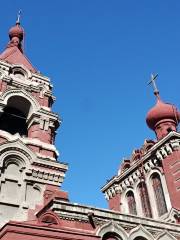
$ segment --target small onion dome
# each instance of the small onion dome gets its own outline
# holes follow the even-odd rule
[[[10,40],[14,37],[16,37],[20,39],[21,42],[23,39],[24,31],[22,27],[21,27],[19,23],[16,23],[16,25],[10,28],[9,33]]]
[[[174,122],[176,126],[177,126],[180,120],[180,113],[177,108],[173,105],[166,103],[163,102],[159,99],[157,99],[157,102],[155,106],[147,113],[146,122],[150,129],[155,130],[156,126],[160,123],[165,121]]]

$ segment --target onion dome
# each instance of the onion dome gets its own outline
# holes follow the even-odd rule
[[[154,89],[154,93],[157,99],[157,102],[155,106],[147,113],[146,122],[150,129],[154,130],[156,134],[158,140],[162,139],[164,137],[171,131],[177,131],[177,127],[180,121],[180,113],[178,109],[173,105],[168,103],[164,103],[160,98],[159,92],[156,85],[155,81],[158,75],[158,74],[155,75],[151,74],[151,80],[148,84],[152,84]]]
[[[164,122],[174,122],[176,126],[177,126],[180,120],[180,114],[178,110],[174,105],[167,103],[165,103],[158,98],[157,101],[156,105],[151,109],[150,110],[147,114],[146,121],[148,126],[153,130],[155,130],[156,127],[159,123]]]
[[[20,17],[21,11],[19,11],[17,18],[16,25],[10,28],[9,33],[10,43],[9,41],[8,47],[10,47],[17,46],[21,52],[23,52],[22,43],[22,42],[24,35],[24,30],[20,25]]]
[[[0,52],[0,60],[2,60],[11,64],[17,65],[21,65],[28,69],[29,70],[34,73],[38,71],[33,67],[33,66],[30,61],[25,54],[23,48],[23,39],[25,35],[24,34],[24,30],[20,25],[20,17],[21,11],[19,11],[17,18],[16,23],[14,26],[10,28],[9,32],[9,36],[10,40],[7,45],[5,49],[1,54]]]
[[[20,41],[24,40],[23,39],[23,37],[24,31],[22,27],[21,27],[19,22],[16,22],[16,25],[10,28],[9,32],[9,36],[10,40],[15,37],[19,38]]]

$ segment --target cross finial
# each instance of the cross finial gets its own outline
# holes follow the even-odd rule
[[[148,84],[148,85],[152,84],[153,86],[155,96],[159,99],[159,92],[157,88],[155,80],[157,79],[158,75],[158,74],[153,75],[155,74],[151,74],[151,79],[149,83]]]
[[[20,24],[20,19],[22,11],[20,9],[17,15],[17,17],[16,24]]]

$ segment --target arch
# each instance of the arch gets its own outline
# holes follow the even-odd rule
[[[141,236],[137,237],[133,240],[147,240],[147,239]]]
[[[1,155],[2,156],[4,157],[1,158],[2,164],[3,162],[3,167],[7,169],[10,165],[14,165],[18,167],[19,169],[23,169],[25,166],[25,162],[21,154],[17,154],[14,152],[15,153],[10,152],[9,154],[5,156]]]
[[[133,191],[129,190],[126,194],[126,199],[129,211],[129,214],[136,215],[137,215],[136,203]]]
[[[122,240],[122,239],[117,233],[113,232],[107,232],[102,238],[102,240]]]
[[[9,89],[11,90],[7,90],[1,95],[0,100],[1,107],[0,112],[1,110],[0,119],[0,129],[9,133],[13,135],[17,133],[21,136],[28,136],[28,126],[29,120],[33,114],[38,112],[40,110],[40,106],[37,100],[30,94],[23,89]]]
[[[26,120],[27,116],[26,113],[29,112],[30,106],[30,104],[26,104],[26,102],[24,101],[17,101],[19,100],[15,97],[13,97],[6,107],[5,107],[3,112],[0,117],[0,129],[9,133],[13,135],[17,133],[21,136],[27,136],[28,134],[28,128]],[[21,111],[21,108],[25,108],[23,109]],[[17,105],[18,107],[15,106]]]
[[[13,158],[10,157],[7,161],[5,160],[4,159],[4,163],[3,167],[4,166],[2,170],[2,173],[6,173],[6,176],[10,176],[9,175],[11,176],[12,178],[12,175],[14,180],[19,177],[20,177],[21,173],[21,165],[17,164],[19,163],[17,162],[15,157]]]
[[[158,167],[154,167],[152,170],[147,173],[146,177],[146,181],[148,188],[148,192],[154,194],[149,194],[150,201],[153,207],[152,211],[154,218],[159,218],[158,210],[156,204],[156,199],[154,193],[153,193],[152,178],[151,178],[153,174],[158,174],[161,182],[164,195],[167,208],[167,211],[163,217],[170,211],[171,211],[172,207],[170,199],[168,192],[167,184],[165,178],[164,174],[161,171]]]
[[[138,189],[141,201],[142,210],[145,217],[153,218],[152,217],[152,212],[150,203],[149,196],[146,184],[144,181],[141,181],[138,186]]]
[[[138,225],[137,227],[131,230],[129,234],[129,238],[127,239],[132,240],[137,240],[139,239],[144,240],[148,239],[146,240],[154,240],[153,236],[141,225]]]
[[[36,158],[36,156],[34,152],[33,152],[25,145],[18,139],[13,141],[5,143],[1,145],[0,146],[0,167],[1,167],[5,164],[6,167],[8,163],[8,162],[11,157],[14,157],[11,159],[16,159],[16,163],[20,165],[22,170],[24,168],[33,162]]]
[[[177,223],[177,219],[178,221],[177,217],[179,216],[179,211],[176,209],[172,208],[168,213],[166,218],[166,222],[167,221],[171,223]]]
[[[39,216],[38,217],[38,222],[43,224],[52,225],[58,225],[60,224],[58,216],[53,212],[49,210],[49,211],[46,212]]]
[[[30,108],[28,113],[27,114],[27,119],[29,119],[32,114],[32,113],[37,112],[40,108],[40,106],[38,102],[33,96],[23,89],[7,89],[1,96],[1,100],[4,106],[6,106],[8,105],[8,101],[10,101],[10,99],[15,97],[19,99],[24,99],[26,103],[30,103]]]
[[[102,239],[104,236],[108,236],[109,233],[109,236],[113,236],[112,235],[120,239],[124,240],[128,239],[128,236],[125,230],[120,226],[112,221],[111,221],[107,223],[102,226],[97,230],[96,235],[101,237]]]
[[[32,78],[32,74],[24,65],[18,64],[13,65],[12,67],[10,67],[9,71],[10,77],[13,79],[17,77],[14,76],[17,71],[22,73],[25,77],[27,80]]]
[[[41,194],[42,190],[41,187],[37,184],[35,183],[33,186],[34,189],[39,191]]]
[[[157,236],[156,240],[178,240],[176,238],[167,231],[166,231],[162,233]]]
[[[120,204],[121,206],[120,207],[123,214],[130,214],[129,211],[129,209],[127,199],[127,194],[130,190],[133,193],[135,201],[137,203],[140,202],[139,197],[137,193],[137,186],[135,187],[129,186],[122,192],[121,197],[121,204]],[[138,215],[142,215],[141,211],[139,210],[141,210],[139,206],[139,204],[136,204],[136,208],[137,212]],[[136,181],[135,185],[137,183]]]
[[[18,109],[21,112],[23,113],[21,114],[25,115],[23,116],[27,118],[30,110],[31,108],[31,102],[27,99],[21,96],[15,95],[10,97],[9,97],[7,101],[7,105],[6,107]],[[18,105],[18,108],[17,107],[16,105]]]
[[[166,213],[167,213],[167,207],[165,199],[164,191],[163,190],[162,183],[160,177],[158,173],[153,173],[151,176],[151,181],[153,189],[156,202],[157,212],[158,210],[158,215],[161,216]]]

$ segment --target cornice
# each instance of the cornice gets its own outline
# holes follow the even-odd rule
[[[18,133],[13,135],[5,131],[1,130],[0,131],[0,136],[1,136],[6,139],[10,142],[14,141],[18,141],[19,140],[26,145],[32,145],[37,146],[46,150],[49,150],[55,152],[56,155],[59,156],[59,154],[55,146],[55,145],[42,142],[41,140],[32,138],[25,137],[21,137]]]
[[[134,161],[132,166],[120,175],[117,175],[111,179],[108,183],[104,185],[101,189],[102,192],[106,192],[110,187],[114,185],[114,186],[111,190],[111,194],[109,195],[113,195],[118,192],[119,192],[119,182],[126,178],[133,173],[133,177],[130,180],[130,181],[137,178],[136,177],[140,176],[140,171],[139,173],[138,167],[143,164],[144,170],[145,170],[152,167],[156,165],[157,161],[161,161],[166,157],[169,155],[180,146],[180,133],[176,132],[170,132],[170,133],[158,142],[152,146],[150,150],[140,159],[136,161]],[[128,180],[125,181],[128,182]],[[107,193],[106,196],[107,198]]]
[[[5,61],[1,60],[0,61],[0,65],[3,70],[8,70],[10,68],[17,67],[15,66],[21,67],[27,71],[26,67],[23,65],[21,65],[17,64],[19,65],[13,64],[11,64]],[[32,78],[35,77],[33,78],[37,78],[44,81],[48,83],[50,82],[50,78],[41,74],[40,72],[34,73],[31,72],[32,76]]]
[[[54,212],[60,217],[67,220],[76,219],[81,218],[82,220],[87,218],[89,212],[93,213],[93,217],[96,222],[102,224],[102,222],[114,221],[114,222],[122,224],[135,225],[140,224],[144,226],[149,227],[152,229],[156,229],[162,230],[164,229],[173,231],[178,232],[180,233],[180,225],[178,224],[168,222],[164,222],[164,220],[157,220],[143,217],[139,217],[134,215],[123,214],[117,211],[98,208],[90,206],[86,206],[84,205],[67,202],[55,199],[56,200],[52,200],[52,202],[50,206],[50,209]]]
[[[53,171],[49,168],[45,170],[40,169],[36,168],[32,168],[30,169],[29,169],[27,173],[26,173],[28,177],[27,179],[33,181],[47,184],[51,184],[59,186],[61,186],[62,181],[63,182],[65,175],[65,169],[61,170],[58,171],[60,172]]]
[[[61,236],[57,234],[59,234],[63,233],[64,234],[71,234],[75,235],[75,239],[78,240],[82,240],[82,237],[91,237],[99,239],[99,237],[94,235],[94,231],[88,230],[83,230],[75,228],[65,228],[61,226],[60,228],[50,226],[43,224],[35,224],[30,221],[28,222],[22,222],[10,221],[3,226],[0,233],[0,238],[1,238],[8,233],[13,233],[22,234],[23,231],[25,234],[32,235],[32,226],[34,230],[33,235],[33,236],[40,237],[38,236],[43,237],[55,239],[60,239]],[[68,240],[70,240],[69,236],[67,237],[63,236],[63,239]],[[44,232],[45,230],[46,232],[47,233],[42,233],[41,230]],[[78,238],[78,236],[81,236],[81,238]]]
[[[46,160],[45,160],[41,158],[36,159],[32,164],[32,165],[37,166],[42,168],[53,169],[51,170],[66,172],[68,169],[68,164],[55,161],[51,161],[50,162],[49,157],[47,157]]]

